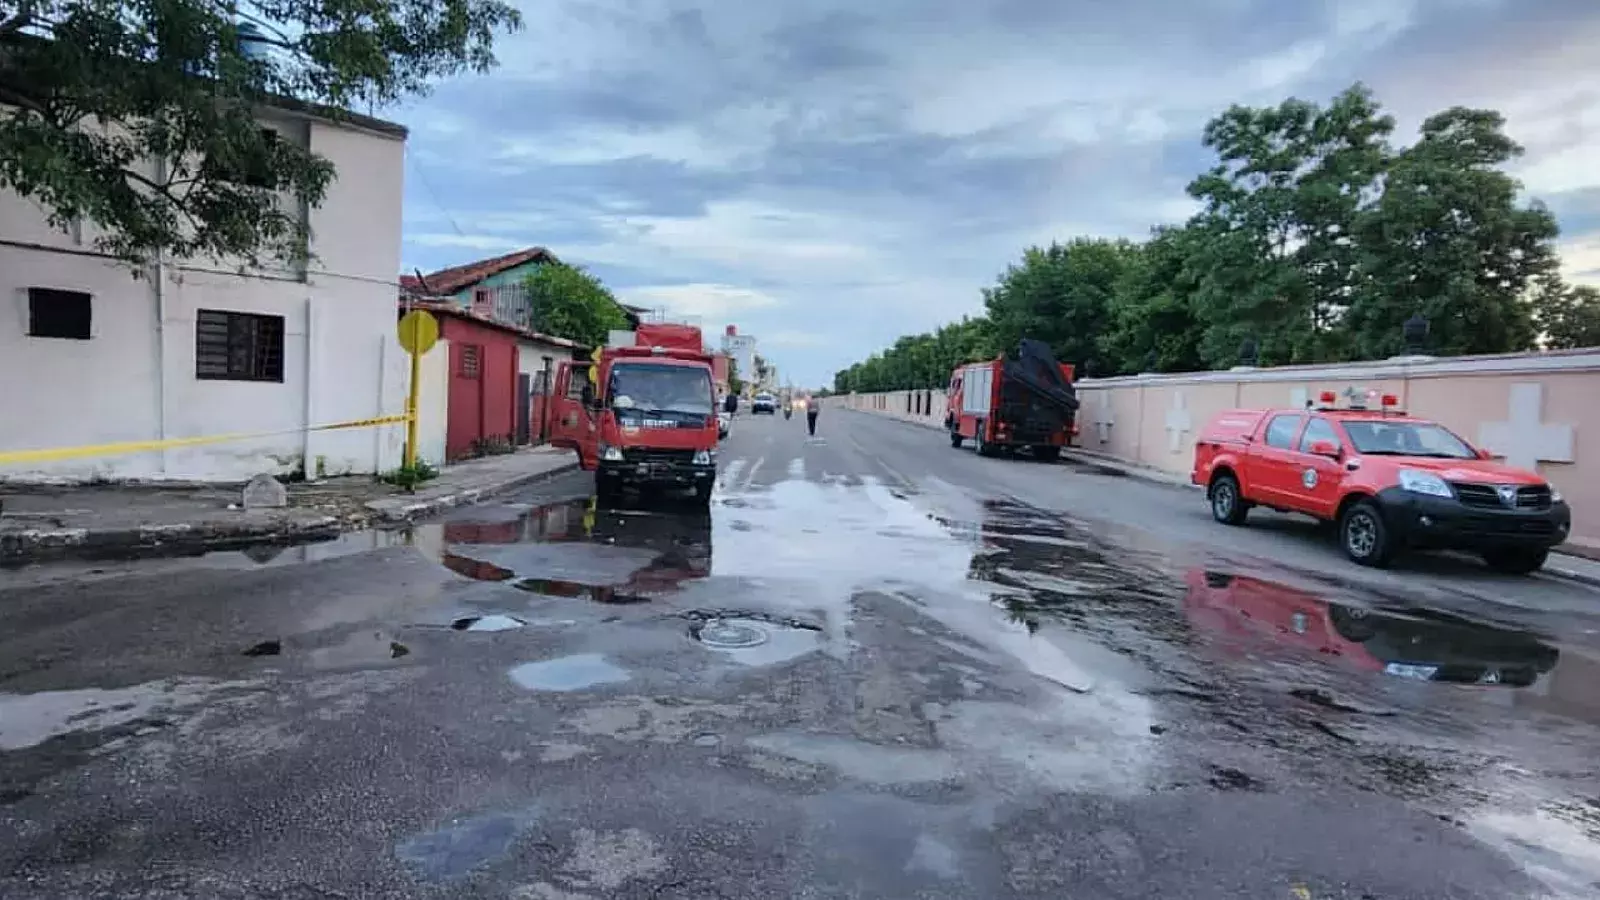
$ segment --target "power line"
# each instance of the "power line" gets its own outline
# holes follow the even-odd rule
[[[413,172],[436,207],[444,216],[457,236],[466,236],[459,226],[450,211],[442,202],[423,172],[421,167],[408,147],[405,158],[411,165]]]

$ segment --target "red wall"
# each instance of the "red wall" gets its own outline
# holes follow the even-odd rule
[[[515,402],[518,367],[518,343],[515,335],[449,316],[441,316],[441,333],[450,343],[450,374],[446,444],[446,458],[452,460],[472,456],[475,442],[489,437],[514,441],[516,427]],[[477,347],[478,364],[476,377],[469,376],[466,362],[471,346]]]

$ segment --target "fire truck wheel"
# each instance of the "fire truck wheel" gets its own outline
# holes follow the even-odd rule
[[[596,480],[596,497],[601,506],[611,506],[616,504],[622,495],[622,486],[616,478],[600,476]]]
[[[949,433],[951,447],[956,448],[960,448],[963,443],[963,438],[959,431],[952,428]]]
[[[710,482],[707,482],[696,485],[694,492],[695,501],[700,506],[705,507],[709,507],[714,485]]]
[[[1386,567],[1393,557],[1394,544],[1380,511],[1370,500],[1359,500],[1348,506],[1340,518],[1339,529],[1340,544],[1349,558],[1359,564],[1376,568]]]
[[[1209,491],[1209,499],[1213,517],[1219,522],[1229,525],[1243,525],[1249,512],[1249,505],[1240,497],[1240,487],[1236,477],[1223,473],[1212,481]]]
[[[984,440],[984,431],[987,423],[980,421],[976,424],[974,442],[976,451],[980,456],[989,457],[997,455],[998,448]]]
[[[1483,559],[1489,567],[1499,572],[1518,575],[1530,574],[1542,568],[1548,557],[1548,550],[1540,548],[1497,548],[1483,552]]]
[[[1038,446],[1033,449],[1033,454],[1036,459],[1046,462],[1051,462],[1059,460],[1061,453],[1061,448],[1053,445],[1046,445],[1044,446]]]

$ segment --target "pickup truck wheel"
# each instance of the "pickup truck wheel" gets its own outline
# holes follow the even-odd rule
[[[1213,516],[1219,523],[1236,526],[1244,524],[1250,507],[1241,497],[1239,484],[1235,476],[1223,474],[1214,480],[1209,488],[1209,499]]]
[[[1508,548],[1497,548],[1483,552],[1483,557],[1487,565],[1494,570],[1507,574],[1522,575],[1530,574],[1542,568],[1548,558],[1548,550],[1542,549]]]
[[[1061,448],[1053,445],[1034,446],[1033,451],[1034,456],[1038,461],[1051,462],[1059,460],[1061,453]]]
[[[1378,568],[1387,567],[1394,553],[1393,541],[1381,514],[1377,507],[1369,500],[1360,500],[1350,505],[1340,518],[1339,535],[1341,545],[1348,557],[1358,564]]]

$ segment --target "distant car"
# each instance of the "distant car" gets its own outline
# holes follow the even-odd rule
[[[774,395],[767,393],[762,393],[756,395],[752,403],[752,414],[775,414],[777,411],[777,401]]]

